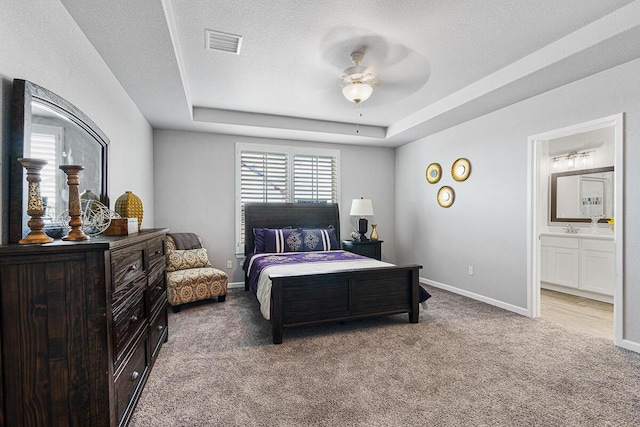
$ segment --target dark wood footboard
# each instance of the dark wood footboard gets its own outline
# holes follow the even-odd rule
[[[416,265],[383,267],[318,274],[272,275],[271,308],[271,317],[273,340],[274,344],[282,344],[283,328],[330,322],[336,322],[376,316],[404,313],[408,313],[410,323],[417,323],[419,314],[419,270],[421,266]]]

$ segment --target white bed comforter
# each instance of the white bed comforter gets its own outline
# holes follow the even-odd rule
[[[313,262],[290,265],[285,265],[279,264],[268,267],[262,270],[258,279],[257,295],[261,308],[261,312],[264,318],[270,320],[270,300],[272,284],[270,279],[270,275],[275,274],[289,274],[293,275],[303,273],[326,273],[354,268],[366,268],[394,266],[389,263],[372,259],[362,260],[358,259],[348,260],[325,262]]]

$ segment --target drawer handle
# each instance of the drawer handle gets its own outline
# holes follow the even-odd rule
[[[131,375],[131,381],[134,381],[138,379],[139,375],[140,374],[136,371],[134,371]]]
[[[162,331],[164,327],[162,326],[164,325],[160,325],[158,326],[157,327],[157,331]]]
[[[154,253],[154,255],[160,255],[161,251],[160,250],[156,250]]]
[[[134,315],[132,316],[131,316],[129,320],[130,320],[131,323],[134,323],[138,321],[138,317]]]
[[[163,287],[158,285],[157,287],[156,285],[156,290],[160,291],[163,290]]]
[[[134,264],[129,266],[128,271],[136,271],[138,268],[137,264]]]

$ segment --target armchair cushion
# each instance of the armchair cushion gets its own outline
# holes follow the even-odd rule
[[[207,250],[203,248],[198,249],[182,250],[174,250],[167,253],[167,271],[170,272],[187,269],[207,267],[211,266],[208,257]]]
[[[227,291],[228,278],[227,274],[220,270],[210,267],[204,268],[195,268],[167,273],[167,296],[169,304],[173,306],[177,306],[181,304],[207,299],[222,295],[226,295]]]

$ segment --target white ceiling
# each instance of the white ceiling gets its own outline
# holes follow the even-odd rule
[[[633,59],[640,57],[640,1],[620,0],[398,0],[394,1],[350,0],[297,1],[291,0],[60,0],[154,128],[188,130],[274,138],[385,146],[397,146]],[[340,83],[341,71],[351,65],[349,54],[358,47],[367,47],[363,65],[376,67],[380,82],[370,99],[362,103],[359,109],[341,96]],[[205,49],[205,29],[243,36],[240,55]]]

